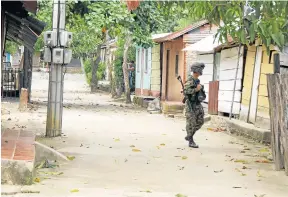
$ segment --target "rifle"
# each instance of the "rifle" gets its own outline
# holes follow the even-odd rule
[[[187,104],[188,104],[189,111],[191,112],[192,111],[192,107],[190,102],[188,98],[188,94],[187,96],[184,92],[184,86],[181,76],[179,76],[178,75],[177,80],[181,83],[182,89],[181,93],[183,93],[184,97],[182,101],[182,103],[186,104],[185,103],[187,99],[188,100]]]

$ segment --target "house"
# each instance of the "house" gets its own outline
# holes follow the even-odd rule
[[[267,49],[257,41],[251,46],[241,46],[237,77],[236,75],[238,56],[239,44],[235,43],[232,39],[229,39],[229,45],[220,43],[218,37],[214,43],[214,36],[210,36],[184,49],[184,51],[196,51],[198,54],[198,59],[206,63],[213,64],[213,73],[209,72],[208,74],[205,67],[204,75],[200,77],[200,81],[204,81],[205,89],[217,82],[218,83],[217,90],[209,93],[208,96],[209,106],[216,102],[216,114],[220,113],[229,115],[231,111],[233,93],[235,90],[234,97],[232,114],[237,118],[246,122],[251,123],[258,127],[265,129],[270,129],[269,103],[268,99],[266,74],[274,73],[273,59],[274,53],[280,53],[281,72],[287,72],[288,68],[287,54],[286,49],[281,54],[274,46],[270,46],[270,51],[268,55]],[[211,75],[207,78],[205,74]],[[234,83],[236,79],[235,88],[234,90]]]
[[[162,50],[160,55],[162,68],[161,69],[162,80],[161,81],[161,94],[162,108],[164,113],[172,113],[183,110],[184,106],[182,102],[183,96],[181,92],[182,87],[177,78],[179,75],[185,82],[187,79],[188,73],[191,73],[189,68],[197,59],[197,54],[194,52],[189,52],[183,51],[184,48],[208,36],[217,30],[217,27],[209,24],[207,20],[203,20],[195,23],[179,31],[173,33],[161,38],[155,39],[155,42],[160,43]]]
[[[267,48],[256,41],[254,45],[248,47],[247,57],[246,60],[246,65],[244,73],[244,79],[241,106],[240,119],[246,122],[252,123],[257,127],[265,129],[270,129],[270,123],[269,104],[267,86],[267,79],[266,74],[274,74],[274,54],[279,53],[280,55],[280,65],[281,63],[280,72],[283,73],[287,73],[288,67],[288,58],[287,54],[288,50],[287,46],[282,53],[275,46],[271,45],[269,53],[267,53]]]
[[[146,49],[140,46],[136,46],[136,65],[135,74],[136,72],[135,79],[135,95],[141,97],[141,96],[148,97],[150,96],[155,98],[160,96],[161,73],[160,62],[160,45],[156,43],[154,46]],[[166,33],[162,34],[157,34],[151,36],[153,40],[169,35],[171,33]]]
[[[234,85],[235,77],[236,77],[236,84],[233,105],[233,109],[232,114],[239,116],[240,112],[241,93],[242,89],[243,77],[243,73],[245,53],[246,52],[243,46],[241,48],[241,54],[238,66],[238,45],[234,43],[232,39],[229,39],[229,45],[219,42],[218,36],[215,40],[215,35],[211,35],[192,45],[184,49],[184,51],[194,51],[198,53],[197,61],[205,63],[205,68],[203,74],[200,78],[201,84],[203,84],[204,88],[207,93],[207,97],[205,101],[207,103],[211,102],[210,107],[214,102],[216,107],[218,108],[213,110],[213,114],[218,114],[219,112],[223,114],[229,114],[232,106],[232,101]],[[211,81],[215,81],[219,82],[217,87],[211,87],[213,91],[210,92]],[[236,71],[237,71],[237,77],[236,76]],[[238,72],[237,69],[237,65],[238,67]],[[215,88],[217,88],[216,92]]]
[[[110,64],[114,64],[113,63],[115,59],[115,53],[114,53],[117,49],[117,39],[110,39],[108,36],[108,41],[104,44],[101,47],[100,55],[102,64],[103,63],[106,63],[105,80],[109,81],[110,80],[109,75],[109,69],[107,65],[107,62],[109,59],[110,63]],[[112,66],[113,69],[113,66],[111,65]]]

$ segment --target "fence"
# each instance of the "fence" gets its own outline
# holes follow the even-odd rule
[[[268,74],[267,77],[268,93],[270,109],[270,123],[271,131],[272,139],[271,137],[272,152],[275,163],[275,169],[280,170],[285,169],[286,175],[288,175],[288,74]]]
[[[21,89],[23,86],[23,73],[22,69],[18,68],[12,68],[11,63],[9,62],[3,62],[1,81],[1,97],[19,97]]]

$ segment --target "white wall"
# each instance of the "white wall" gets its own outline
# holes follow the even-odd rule
[[[219,78],[219,82],[218,105],[218,110],[219,112],[230,113],[232,102],[234,84],[237,67],[238,53],[238,47],[233,47],[235,48],[226,49],[221,51],[220,69]],[[243,55],[244,49],[242,46],[241,51],[241,53],[236,81],[236,86],[232,113],[234,114],[238,114],[240,113],[241,91],[241,84],[243,76]]]
[[[205,67],[203,71],[203,75],[199,77],[200,81],[201,84],[204,85],[204,89],[206,93],[206,98],[205,102],[208,102],[209,100],[209,82],[212,81],[213,81],[213,72],[214,58],[214,54],[198,54],[197,57],[197,62],[201,62],[205,64]]]

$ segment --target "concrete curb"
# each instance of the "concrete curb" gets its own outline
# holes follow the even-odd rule
[[[37,142],[35,142],[35,149],[36,153],[35,158],[35,166],[39,165],[42,162],[46,160],[56,160],[58,162],[67,162],[69,161],[67,157],[64,155],[49,147],[41,143]]]
[[[211,119],[212,125],[216,126],[225,127],[226,127],[228,131],[232,134],[240,135],[264,144],[270,144],[271,142],[271,132],[270,130],[258,128],[251,124],[235,119],[233,119],[229,120],[229,118],[218,116],[212,116]]]
[[[11,160],[3,160],[2,158],[1,163],[1,182],[4,183],[15,185],[30,185],[33,183],[33,179],[35,172],[34,165],[34,161]]]

